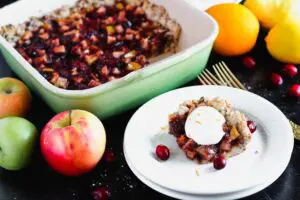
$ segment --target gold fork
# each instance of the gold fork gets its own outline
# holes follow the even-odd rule
[[[198,77],[199,80],[202,85],[221,85],[242,89],[248,91],[246,87],[242,84],[223,61],[222,61],[212,66],[216,75],[216,76],[212,74],[209,70],[205,69]],[[297,140],[300,140],[300,126],[289,120],[293,130],[294,136]]]

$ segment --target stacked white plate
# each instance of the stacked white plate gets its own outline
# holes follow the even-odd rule
[[[187,1],[191,4],[199,9],[204,10],[205,10],[210,7],[217,4],[226,3],[239,3],[243,0],[185,0]]]
[[[233,199],[245,197],[257,192],[263,189],[275,181],[283,172],[289,163],[294,143],[292,131],[288,121],[282,112],[275,106],[266,100],[252,93],[232,88],[217,86],[195,86],[172,91],[159,96],[153,99],[138,109],[129,122],[126,129],[124,139],[124,154],[127,162],[130,168],[137,177],[144,183],[153,189],[163,194],[180,199],[212,199],[216,200],[221,199]],[[233,104],[234,108],[240,110],[246,114],[248,118],[256,122],[258,127],[247,147],[246,151],[239,155],[229,159],[225,168],[218,171],[213,168],[212,164],[199,165],[194,162],[187,159],[185,155],[178,147],[175,138],[168,133],[166,126],[168,123],[168,115],[176,111],[179,104],[186,100],[197,99],[203,96],[210,97],[217,97],[225,98]],[[155,154],[155,147],[159,144],[164,144],[170,148],[171,154],[170,158],[166,161],[159,161]]]

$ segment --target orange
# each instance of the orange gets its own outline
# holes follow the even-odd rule
[[[244,54],[250,51],[255,45],[258,37],[259,31],[259,22],[255,15],[246,7],[240,4],[228,3],[223,4],[219,4],[208,9],[207,11],[217,22],[219,26],[219,33],[216,40],[214,44],[214,50],[218,53],[225,56],[236,56]]]
[[[22,82],[16,79],[12,78],[0,78],[0,118],[11,116],[16,116],[21,117],[25,116],[25,115],[29,109],[32,97],[30,92],[26,85]]]

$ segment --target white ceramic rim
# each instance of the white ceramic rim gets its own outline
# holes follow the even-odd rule
[[[177,199],[192,200],[227,200],[238,199],[249,196],[262,190],[272,184],[272,181],[270,180],[260,185],[255,186],[255,187],[240,191],[232,193],[226,193],[218,195],[195,195],[186,193],[182,193],[172,190],[170,190],[154,183],[147,179],[135,169],[128,158],[126,151],[126,148],[123,144],[123,150],[125,159],[130,169],[137,178],[146,185],[152,189],[158,192],[163,194]]]
[[[195,45],[167,58],[149,65],[149,67],[131,73],[119,79],[114,80],[93,88],[82,90],[69,90],[58,88],[51,84],[37,71],[16,51],[12,45],[1,36],[0,37],[0,43],[23,67],[31,76],[32,78],[37,80],[45,89],[52,93],[62,97],[83,98],[100,94],[105,92],[113,88],[118,88],[124,86],[127,82],[131,82],[139,77],[144,76],[144,73],[142,73],[150,68],[158,69],[151,74],[147,74],[147,76],[153,75],[153,74],[164,70],[179,62],[186,60],[197,52],[203,49],[213,42],[217,36],[218,32],[218,26],[215,20],[209,15],[205,11],[200,11],[207,19],[213,25],[213,29],[210,36]],[[7,7],[12,7],[25,0],[19,0],[0,9],[4,9]],[[189,7],[196,12],[199,12],[199,10],[184,0],[180,1],[186,2]]]
[[[149,180],[163,187],[180,192],[194,194],[217,194],[235,192],[259,185],[267,181],[274,182],[285,170],[289,162],[293,150],[294,140],[292,129],[287,119],[281,111],[273,104],[261,97],[252,93],[245,91],[239,89],[219,86],[192,86],[194,87],[181,88],[161,95],[151,100],[138,109],[129,122],[126,128],[124,138],[124,146],[126,146],[128,158],[136,170]],[[268,134],[268,140],[275,142],[274,146],[268,142],[266,153],[266,156],[261,159],[259,168],[256,166],[252,168],[253,170],[251,175],[247,172],[242,182],[239,178],[237,183],[232,183],[218,188],[207,186],[206,189],[204,184],[199,189],[199,185],[192,187],[189,184],[177,186],[179,181],[174,174],[169,173],[164,169],[161,173],[161,166],[153,158],[144,155],[149,155],[148,150],[145,154],[136,153],[136,145],[132,145],[141,143],[145,146],[144,141],[141,141],[132,133],[135,128],[135,120],[142,116],[143,110],[148,107],[151,108],[152,103],[158,103],[161,98],[167,97],[173,94],[180,95],[187,93],[191,93],[196,94],[200,93],[205,96],[205,90],[214,93],[214,95],[219,96],[218,93],[229,94],[235,93],[234,99],[240,96],[244,98],[249,99],[253,102],[257,101],[258,105],[262,106],[273,114],[269,117],[272,118],[268,122],[267,128],[272,130],[272,133],[276,133],[275,137]],[[282,142],[284,143],[284,147],[278,153],[278,147],[276,145],[281,146]],[[131,134],[133,138],[137,138],[134,142],[129,140]],[[271,162],[277,165],[272,165],[272,170],[268,170]],[[275,152],[277,152],[276,158],[271,155]],[[253,108],[254,104],[249,104],[247,105]],[[151,171],[146,169],[151,165]],[[141,155],[143,158],[143,162],[140,162]],[[267,116],[262,116],[268,119]]]

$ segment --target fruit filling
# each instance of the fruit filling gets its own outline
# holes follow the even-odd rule
[[[226,165],[224,159],[237,155],[243,152],[251,139],[251,132],[255,132],[256,126],[251,120],[251,129],[249,129],[246,117],[243,113],[232,109],[232,105],[226,100],[219,98],[210,99],[202,97],[200,100],[192,100],[183,102],[179,107],[178,111],[169,115],[169,128],[170,134],[176,137],[177,144],[185,153],[187,157],[192,160],[196,160],[199,164],[213,162],[215,162],[215,166],[219,169],[223,168]],[[207,112],[208,109],[198,109],[201,108],[210,108],[210,110],[216,110],[215,115],[212,111]],[[225,118],[225,123],[222,122]],[[194,118],[190,116],[196,116]],[[222,117],[219,116],[220,113]]]
[[[97,1],[98,5],[93,4],[87,6],[83,4],[87,1],[80,0],[74,8],[67,10],[68,16],[63,16],[66,14],[59,15],[63,9],[57,10],[54,14],[45,16],[37,19],[33,19],[25,24],[25,28],[19,38],[15,43],[15,47],[20,54],[46,79],[55,86],[66,89],[73,90],[78,90],[91,88],[124,76],[129,73],[145,67],[149,64],[149,58],[168,52],[174,51],[180,34],[180,26],[174,21],[169,19],[165,9],[160,6],[155,5],[146,0],[125,1],[123,0],[116,1],[112,4],[105,4],[105,2]],[[3,29],[2,28],[1,32],[3,36]]]

